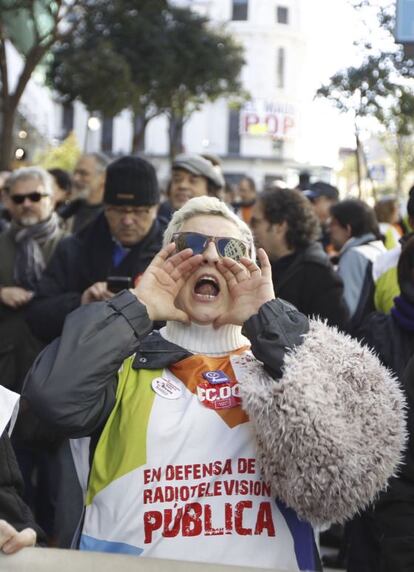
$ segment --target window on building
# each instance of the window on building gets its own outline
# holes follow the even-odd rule
[[[232,7],[232,20],[243,21],[247,20],[248,18],[248,0],[233,0]]]
[[[276,11],[276,15],[277,23],[282,24],[289,24],[289,11],[288,7],[282,6],[277,6]]]
[[[101,145],[102,151],[109,153],[113,152],[112,151],[113,143],[113,118],[104,117],[102,124]]]
[[[285,48],[279,47],[277,51],[276,60],[276,84],[277,88],[285,88]]]
[[[228,154],[239,155],[240,151],[240,114],[239,110],[229,109],[229,118],[228,141]]]
[[[63,106],[62,124],[63,138],[66,138],[73,129],[74,125],[74,109],[72,103],[68,103]]]

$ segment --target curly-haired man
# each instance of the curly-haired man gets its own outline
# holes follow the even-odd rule
[[[253,210],[251,225],[257,245],[265,249],[271,262],[273,281],[277,296],[291,302],[303,313],[308,316],[317,316],[328,320],[329,325],[335,325],[342,329],[346,327],[348,316],[348,311],[343,298],[343,285],[341,280],[336,274],[327,256],[317,240],[320,234],[319,223],[310,203],[300,191],[287,189],[276,188],[260,193]]]

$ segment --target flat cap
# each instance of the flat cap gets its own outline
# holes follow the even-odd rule
[[[219,167],[214,167],[212,163],[203,157],[197,154],[180,154],[175,157],[172,165],[172,169],[183,169],[197,175],[203,176],[219,188],[225,186],[225,181],[223,176]]]

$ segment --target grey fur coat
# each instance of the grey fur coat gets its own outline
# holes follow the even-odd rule
[[[342,522],[367,506],[387,485],[388,479],[397,471],[406,439],[404,397],[396,379],[380,363],[375,355],[356,341],[319,321],[310,320],[310,330],[304,337],[303,344],[290,350],[285,357],[282,379],[276,380],[269,376],[258,361],[238,358],[240,388],[244,406],[254,424],[258,446],[258,457],[266,481],[270,483],[274,492],[303,519],[317,525],[335,521]]]

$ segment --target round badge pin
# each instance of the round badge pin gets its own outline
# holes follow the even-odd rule
[[[176,381],[161,377],[157,377],[152,380],[151,385],[154,392],[161,397],[172,400],[180,398],[182,394],[182,389]]]

